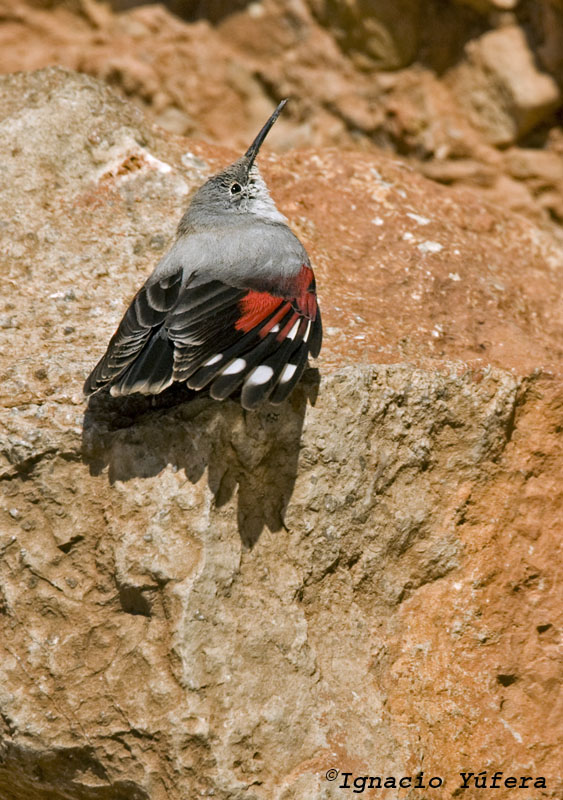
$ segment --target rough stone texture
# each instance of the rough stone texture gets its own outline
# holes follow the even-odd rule
[[[385,0],[353,0],[344,4],[338,0],[312,0],[311,5],[323,26],[331,30],[337,42],[343,50],[351,55],[353,63],[361,69],[372,68],[391,70],[407,66],[412,62],[417,52],[419,41],[421,0],[400,0],[391,4]]]
[[[317,273],[328,337],[322,359],[283,408],[245,414],[236,403],[188,399],[179,389],[151,400],[96,397],[85,410],[80,394],[82,380],[105,345],[128,300],[166,247],[191,190],[234,154],[163,134],[91,78],[55,69],[0,80],[0,150],[6,155],[0,177],[0,271],[7,289],[0,301],[0,800],[171,800],[207,796],[229,800],[336,800],[346,792],[323,777],[333,767],[359,775],[440,775],[446,784],[431,797],[452,798],[463,771],[546,776],[542,797],[560,798],[561,659],[557,647],[562,622],[560,541],[563,474],[561,427],[562,252],[559,246],[529,222],[478,202],[472,194],[436,186],[382,155],[328,150],[260,158],[275,197],[309,247]],[[514,797],[514,790],[496,789],[497,800]],[[398,792],[383,789],[377,797],[394,800]],[[514,173],[532,168],[516,158]],[[463,797],[483,798],[475,788]]]
[[[483,35],[479,40],[470,43],[467,49],[470,60],[459,69],[454,84],[462,100],[466,98],[473,110],[475,123],[482,128],[493,144],[502,145],[511,144],[532,129],[558,107],[561,97],[556,81],[549,75],[538,70],[523,30],[515,24]]]
[[[164,4],[135,6],[134,0],[113,0],[112,8],[96,0],[0,0],[0,72],[59,64],[102,78],[124,96],[131,99],[168,131],[243,148],[274,104],[287,95],[293,100],[269,138],[268,146],[283,151],[295,146],[375,149],[379,145],[407,157],[415,169],[438,181],[465,185],[494,203],[525,214],[563,240],[563,182],[549,179],[540,189],[532,178],[514,178],[505,164],[503,150],[506,144],[544,150],[557,159],[563,158],[563,135],[561,127],[563,72],[563,6],[561,0],[426,0],[376,1],[308,0],[245,2],[169,0]]]
[[[561,86],[563,82],[563,2],[559,0],[547,0],[541,6],[541,21],[542,43],[538,51],[538,58],[547,71],[553,75]]]
[[[518,4],[519,0],[457,0],[455,1],[461,4],[470,6],[473,8],[479,13],[487,13],[493,11],[509,11],[514,9]]]

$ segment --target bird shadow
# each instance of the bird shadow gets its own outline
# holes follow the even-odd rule
[[[320,380],[318,369],[308,369],[292,395],[280,406],[266,405],[257,411],[247,412],[234,400],[218,402],[177,385],[154,397],[138,395],[115,398],[105,391],[91,397],[84,418],[82,440],[82,457],[92,475],[97,476],[107,472],[109,483],[155,477],[170,465],[175,471],[183,470],[188,480],[195,485],[207,470],[207,480],[217,508],[225,505],[237,493],[237,529],[244,546],[252,548],[266,526],[273,532],[284,528],[284,515],[292,494],[297,473],[302,431],[307,403],[315,404]]]

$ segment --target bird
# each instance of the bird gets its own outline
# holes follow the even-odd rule
[[[157,395],[177,382],[199,392],[208,390],[213,399],[224,400],[240,390],[240,403],[245,410],[252,410],[265,401],[278,406],[291,394],[310,357],[318,357],[322,342],[322,326],[314,273],[304,246],[290,228],[286,217],[278,210],[255,161],[264,140],[287,102],[282,100],[242,157],[209,179],[197,190],[179,223],[173,244],[132,300],[106,350],[83,385],[87,397],[108,387],[112,397],[134,394]]]

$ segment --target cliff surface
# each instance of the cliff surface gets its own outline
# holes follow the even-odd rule
[[[94,398],[87,409],[80,394],[83,379],[104,348],[131,296],[168,245],[192,189],[235,154],[158,131],[94,79],[55,68],[0,80],[0,212],[2,295],[0,302],[0,798],[14,800],[171,800],[196,797],[301,800],[342,797],[346,790],[324,778],[329,768],[360,775],[442,777],[431,797],[450,798],[461,784],[460,771],[545,776],[544,797],[560,797],[561,662],[556,652],[561,619],[561,349],[563,254],[557,242],[525,219],[488,206],[471,193],[437,186],[380,153],[344,153],[321,149],[260,158],[274,197],[306,244],[315,266],[327,333],[323,355],[285,406],[246,414],[236,403],[186,398],[179,389],[156,400]],[[397,798],[397,790],[382,789],[381,800]],[[511,789],[499,788],[496,800],[512,797]],[[482,789],[467,789],[464,798],[481,797]]]
[[[37,69],[54,63],[101,78],[169,131],[243,149],[278,100],[288,96],[293,100],[268,141],[272,149],[337,146],[342,150],[383,148],[407,158],[414,169],[441,183],[466,186],[494,203],[525,214],[563,240],[563,5],[561,0],[295,0],[207,0],[169,0],[159,5],[140,0],[0,0],[0,72]]]

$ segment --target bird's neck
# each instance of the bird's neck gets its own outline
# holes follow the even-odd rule
[[[252,184],[251,184],[245,210],[265,221],[287,224],[288,220],[278,209],[275,203],[271,197],[267,187],[257,168],[253,168],[252,175]]]

